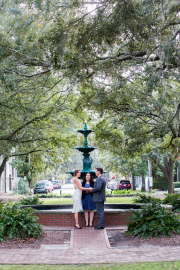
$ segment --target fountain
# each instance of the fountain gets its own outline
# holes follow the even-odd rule
[[[22,206],[22,208],[31,207],[35,210],[34,214],[38,217],[38,222],[43,225],[48,226],[73,226],[74,222],[74,215],[72,212],[73,204],[58,204],[56,205],[36,205]],[[132,209],[141,209],[142,204],[138,204],[106,203],[105,206],[105,222],[106,226],[112,226],[127,225],[127,220],[132,214]],[[81,178],[87,173],[91,173],[95,179],[95,171],[92,170],[92,165],[93,159],[91,158],[89,153],[93,151],[96,147],[88,147],[87,136],[94,130],[88,130],[86,122],[83,130],[78,130],[79,133],[83,134],[85,139],[83,147],[76,147],[77,150],[83,153],[84,158],[83,159],[83,169],[81,172]],[[80,211],[79,216],[79,221],[81,225],[85,225],[84,213]],[[95,211],[94,225],[98,225],[98,217]],[[67,172],[74,176],[74,171]]]
[[[83,159],[83,170],[81,170],[81,178],[83,178],[86,173],[90,173],[92,174],[94,178],[96,178],[95,171],[92,170],[92,167],[93,159],[91,158],[89,153],[93,151],[98,148],[94,147],[89,147],[88,145],[87,138],[90,133],[94,132],[94,131],[87,128],[87,126],[86,122],[83,130],[78,130],[78,132],[84,135],[84,146],[82,147],[76,147],[77,150],[83,153],[84,158]],[[70,171],[72,172],[66,172],[69,173],[73,176],[74,176],[74,171]]]

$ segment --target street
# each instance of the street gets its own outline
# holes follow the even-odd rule
[[[73,194],[74,192],[74,188],[73,184],[66,184],[64,185],[63,185],[61,189],[55,189],[53,192],[53,194],[61,195],[60,194],[61,191],[61,194],[68,194],[66,193]]]

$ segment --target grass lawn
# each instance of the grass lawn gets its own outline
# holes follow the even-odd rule
[[[43,200],[43,204],[73,204],[73,199],[71,198],[50,198],[46,199],[40,199]],[[122,197],[114,198],[116,197],[111,198],[109,197],[107,198],[106,199],[106,203],[131,203],[133,202],[133,198],[131,197]]]
[[[130,263],[110,264],[98,264],[92,265],[94,264],[88,265],[26,265],[0,265],[0,270],[10,270],[8,269],[17,270],[51,270],[70,270],[68,269],[75,270],[125,270],[153,270],[167,270],[176,270],[180,269],[180,261],[175,261],[177,262],[162,262],[134,263],[130,264]]]

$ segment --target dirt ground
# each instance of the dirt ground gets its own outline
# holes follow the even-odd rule
[[[153,246],[179,246],[180,244],[180,235],[174,234],[172,234],[172,237],[166,237],[164,236],[160,238],[155,238],[149,237],[145,239],[143,238],[137,238],[133,236],[125,236],[123,230],[117,230],[113,229],[115,230],[107,230],[107,232],[109,240],[111,247],[121,249],[123,249],[131,247]]]
[[[70,241],[71,233],[72,232],[68,230],[66,231],[45,231],[43,235],[40,239],[28,238],[24,240],[18,239],[20,238],[15,238],[11,240],[7,239],[6,242],[4,242],[0,241],[0,249],[23,249],[27,248],[34,249],[40,249],[41,247],[41,245],[69,245]]]

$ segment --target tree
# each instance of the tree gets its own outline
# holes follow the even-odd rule
[[[179,44],[179,2],[159,0],[152,1],[144,0],[138,1],[110,0],[95,1],[95,11],[87,11],[87,1],[51,1],[51,10],[48,1],[44,4],[40,1],[9,1],[1,2],[2,32],[0,38],[1,72],[1,93],[4,93],[2,120],[4,132],[1,137],[3,141],[2,146],[4,157],[3,165],[11,152],[17,146],[16,137],[24,139],[22,135],[30,133],[23,131],[25,127],[32,131],[36,129],[42,119],[48,118],[53,111],[55,115],[67,110],[64,104],[74,88],[78,97],[82,95],[77,104],[77,115],[83,106],[86,110],[93,109],[103,120],[108,114],[119,127],[125,129],[125,134],[128,138],[126,142],[127,150],[132,146],[139,151],[152,152],[150,146],[148,151],[143,149],[151,136],[151,146],[160,147],[159,153],[167,158],[172,158],[174,154],[174,146],[180,133],[177,123],[175,128],[172,124],[175,118],[178,122],[179,106],[173,105],[179,98],[172,95],[168,100],[167,89],[175,87],[178,96],[179,66],[179,56],[178,52]],[[15,113],[15,108],[18,108],[18,112],[8,125],[7,119]],[[164,129],[165,112],[169,113],[167,122]],[[8,101],[14,110],[6,110],[9,105]],[[9,133],[5,132],[8,127],[12,127]],[[174,191],[170,183],[169,192]],[[28,101],[35,104],[28,107]],[[27,113],[27,120],[21,116]],[[165,141],[171,144],[164,147]],[[166,98],[162,99],[164,91]],[[15,97],[15,103],[10,103]],[[146,133],[139,138],[137,136]],[[162,145],[158,142],[162,139]],[[21,95],[23,100],[21,105]],[[58,86],[61,81],[61,87]]]
[[[180,132],[179,127],[179,113],[180,109],[179,102],[179,58],[178,54],[179,42],[178,38],[179,32],[178,25],[180,24],[178,15],[179,9],[179,3],[170,1],[101,1],[98,11],[88,23],[84,23],[82,37],[78,44],[84,54],[87,53],[87,39],[89,39],[88,51],[91,45],[91,62],[86,56],[82,65],[89,77],[83,77],[83,68],[81,74],[81,98],[79,104],[83,104],[83,106],[95,111],[101,118],[102,123],[109,116],[109,129],[116,127],[123,130],[125,134],[125,143],[126,151],[137,153],[148,153],[151,158],[159,167],[163,172],[168,184],[168,190],[170,194],[174,191],[172,174],[173,164],[178,153]],[[120,148],[123,141],[120,139]],[[164,165],[159,161],[163,159]]]
[[[0,8],[1,16],[0,57],[0,106],[1,110],[0,119],[1,124],[0,135],[0,155],[4,158],[0,168],[0,175],[2,174],[6,162],[10,156],[27,156],[31,153],[36,153],[48,151],[54,151],[55,147],[61,150],[72,146],[74,142],[73,134],[69,131],[69,127],[77,122],[73,117],[73,101],[77,98],[72,92],[74,85],[73,78],[71,79],[64,75],[68,70],[64,67],[61,68],[56,66],[57,59],[62,62],[64,55],[65,30],[69,28],[66,23],[66,19],[70,21],[74,18],[72,12],[78,5],[78,1],[63,5],[63,1],[59,2],[55,1],[51,1],[51,15],[49,12],[49,7],[47,2],[44,6],[41,1],[30,2],[28,1],[2,1]]]

